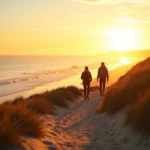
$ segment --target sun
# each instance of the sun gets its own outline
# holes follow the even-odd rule
[[[129,29],[115,29],[117,30],[112,30],[111,34],[110,38],[111,36],[110,42],[111,44],[110,45],[111,49],[121,51],[131,50],[135,50],[137,48],[138,38],[137,32],[133,30]]]

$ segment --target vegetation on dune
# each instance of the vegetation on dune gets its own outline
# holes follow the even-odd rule
[[[47,98],[52,104],[62,107],[66,108],[70,107],[68,105],[67,99],[68,101],[72,101],[72,102],[76,100],[77,97],[82,95],[81,91],[76,87],[72,86],[67,86],[69,87],[64,88],[66,87],[60,87],[62,88],[55,89],[50,92],[46,92],[45,91],[44,96],[46,96],[46,100]]]
[[[16,104],[23,101],[25,99],[22,97],[18,97],[14,99],[11,103],[15,105]]]
[[[127,115],[127,123],[130,123],[132,125],[133,129],[138,130],[136,131],[141,131],[147,134],[150,134],[150,118],[149,120],[150,114],[150,89],[146,91],[145,92],[145,93],[140,96],[139,97],[138,102],[134,105],[133,106],[130,110]]]
[[[53,106],[45,97],[41,96],[37,96],[36,98],[36,96],[33,98],[27,99],[28,103],[27,101],[27,109],[30,110],[34,111],[35,113],[42,114],[52,114],[54,110]]]
[[[73,86],[68,86],[66,89],[74,94],[76,97],[81,96],[82,96],[82,93],[81,92],[77,87]]]
[[[15,105],[11,104],[5,104],[0,106],[0,114],[1,126],[3,123],[3,119],[4,121],[7,115],[7,120],[10,121],[11,125],[8,121],[8,126],[7,126],[7,122],[5,122],[7,127],[8,127],[8,129],[10,124],[12,128],[13,127],[18,127],[18,133],[20,133],[22,135],[28,135],[37,137],[41,137],[43,133],[42,132],[41,130],[42,124],[36,115],[35,112],[28,109],[26,103],[19,103]]]
[[[108,89],[104,98],[101,106],[99,106],[96,112],[107,112],[111,114],[115,113],[124,108],[127,106],[130,106],[130,109],[128,110],[126,123],[131,125],[132,126],[134,130],[143,132],[147,134],[150,134],[150,122],[149,118],[150,110],[150,57],[145,60],[141,62],[140,62],[136,65],[122,77]]]
[[[58,106],[67,108],[68,106],[67,100],[73,101],[75,97],[70,92],[64,88],[60,88],[55,90],[54,90],[50,92],[46,92],[45,95],[48,100],[53,104]]]
[[[54,90],[45,92],[41,94],[36,94],[29,97],[25,99],[21,97],[16,98],[12,101],[7,101],[1,104],[0,107],[0,144],[19,145],[21,142],[21,136],[32,136],[38,138],[43,137],[44,135],[43,125],[41,120],[40,119],[38,114],[52,114],[54,110],[53,106],[56,105],[63,107],[69,107],[67,101],[75,101],[78,96],[81,96],[81,93],[79,89],[73,86],[71,86],[64,88],[66,87],[56,89]]]
[[[144,93],[146,89],[150,88],[150,58],[149,58],[144,61],[139,63],[136,65],[128,72],[123,76],[114,84],[108,89],[105,95],[102,106],[100,111],[103,112],[108,111],[106,112],[113,113],[114,113],[122,109],[128,105],[132,105],[137,102],[139,95],[140,94]]]
[[[20,139],[21,141],[20,132],[20,127],[17,121],[12,122],[10,116],[7,114],[6,113],[3,117],[3,118],[0,119],[0,144],[3,145],[7,145],[5,144],[12,145],[20,145]]]

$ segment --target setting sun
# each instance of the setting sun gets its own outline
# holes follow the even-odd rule
[[[110,45],[112,49],[120,51],[131,50],[133,50],[137,48],[138,40],[138,33],[136,31],[129,29],[115,29],[117,30],[113,30],[111,33]]]

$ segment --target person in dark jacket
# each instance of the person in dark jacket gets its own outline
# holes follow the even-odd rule
[[[97,82],[99,79],[100,89],[100,95],[103,96],[105,91],[106,79],[108,83],[109,79],[109,75],[107,67],[106,67],[104,62],[102,62],[100,68],[99,66],[97,77]]]
[[[88,99],[89,99],[89,93],[90,87],[90,83],[92,80],[92,76],[90,71],[89,71],[87,66],[86,66],[84,71],[83,71],[81,75],[81,79],[83,80],[84,94],[85,100]]]

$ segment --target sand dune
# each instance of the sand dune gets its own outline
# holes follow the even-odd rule
[[[43,121],[44,125],[45,137],[41,139],[37,139],[29,137],[22,137],[22,147],[17,147],[13,149],[17,150],[50,150],[54,149],[59,150],[100,150],[150,150],[150,138],[146,136],[139,134],[135,133],[131,130],[129,126],[124,126],[126,114],[128,108],[121,111],[114,115],[108,115],[107,113],[101,114],[96,114],[95,111],[102,101],[102,98],[99,97],[99,91],[94,91],[96,92],[91,92],[90,96],[90,100],[84,101],[83,98],[79,98],[75,103],[70,103],[69,109],[65,109],[57,107],[55,109],[56,115],[52,116],[53,115],[47,115],[41,116],[41,120]],[[110,72],[111,81],[108,84],[108,86],[115,82],[118,78],[126,72],[132,65],[120,67]],[[96,83],[95,79],[92,85],[97,85],[97,81]],[[12,147],[7,150],[12,149]]]
[[[80,99],[75,103],[71,103],[69,109],[56,108],[57,115],[53,116],[49,115],[41,116],[41,118],[44,123],[44,128],[46,135],[45,137],[39,140],[34,138],[24,137],[22,141],[23,148],[15,148],[15,150],[49,150],[56,149],[60,150],[62,149],[67,150],[71,149],[80,150],[84,149],[87,150],[99,150],[97,149],[104,150],[148,150],[150,147],[150,138],[140,135],[136,134],[131,131],[129,127],[124,126],[125,117],[126,109],[116,114],[117,115],[110,116],[106,113],[102,114],[95,114],[96,107],[102,102],[99,96],[99,92],[92,92],[90,96],[90,100],[85,101]]]

